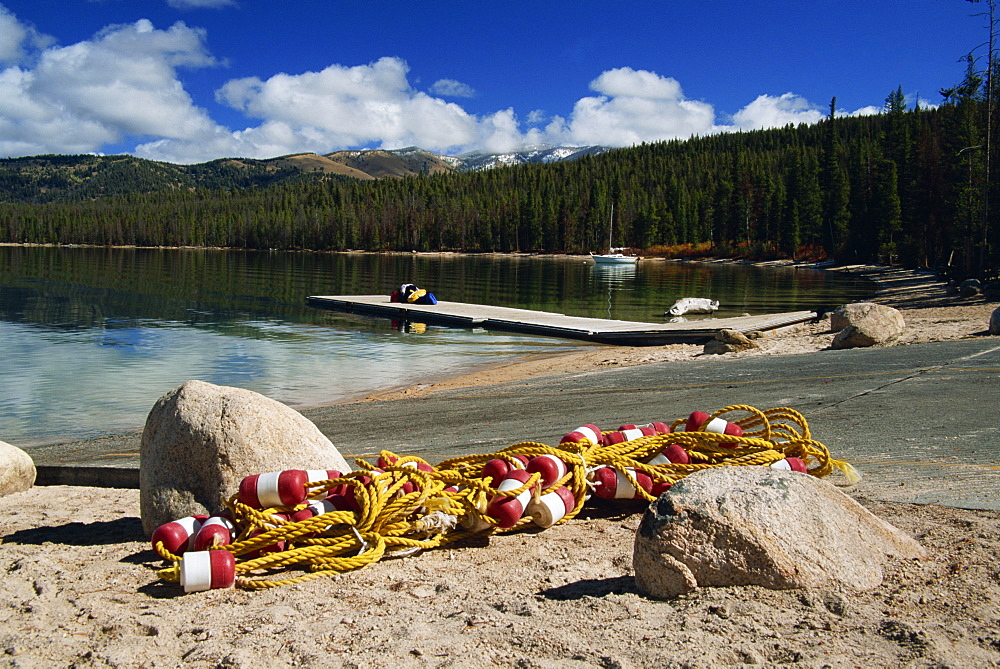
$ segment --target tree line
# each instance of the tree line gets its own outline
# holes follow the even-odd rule
[[[822,123],[645,144],[563,163],[526,165],[475,172],[362,181],[317,176],[267,185],[131,189],[105,175],[105,194],[68,202],[9,202],[0,204],[0,241],[22,243],[222,247],[256,249],[276,249],[582,253],[606,249],[610,210],[614,203],[614,244],[649,253],[683,253],[696,246],[711,254],[760,258],[834,258],[843,262],[898,262],[922,266],[950,264],[970,274],[996,267],[1000,241],[989,202],[999,203],[996,178],[986,176],[987,99],[983,79],[970,62],[964,82],[943,92],[944,102],[936,108],[907,109],[901,88],[888,95],[883,113],[864,117],[836,117],[836,98]]]

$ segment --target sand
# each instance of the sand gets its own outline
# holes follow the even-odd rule
[[[0,498],[0,574],[0,665],[15,667],[383,667],[701,667],[790,665],[804,667],[1000,667],[1000,513],[860,500],[867,508],[916,537],[930,552],[926,560],[890,562],[883,585],[864,593],[843,589],[771,591],[756,587],[707,588],[677,600],[657,601],[637,594],[631,572],[632,547],[643,504],[590,506],[573,521],[542,531],[497,535],[478,543],[386,561],[356,572],[263,591],[221,590],[186,595],[156,578],[161,563],[142,538],[137,491],[53,485]],[[898,270],[851,268],[876,272],[886,288],[877,301],[902,309],[908,328],[899,344],[983,336],[996,303],[945,296],[944,286],[926,276]],[[701,347],[669,346],[655,349],[594,348],[383,395],[409,394],[581,369],[698,357]],[[820,323],[803,325],[765,339],[761,351],[739,355],[817,351],[828,346],[831,336]]]

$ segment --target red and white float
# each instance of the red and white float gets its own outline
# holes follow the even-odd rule
[[[230,544],[235,533],[236,529],[231,519],[226,516],[212,516],[204,521],[194,538],[191,550],[198,551],[204,551],[213,546],[224,546]]]
[[[233,587],[235,580],[235,560],[233,554],[226,550],[211,550],[209,551],[193,551],[185,555],[180,564],[180,582],[186,593]]]
[[[544,528],[550,527],[561,520],[576,507],[576,501],[574,495],[566,486],[561,486],[554,491],[531,500],[526,510],[526,515],[530,516],[533,523],[538,526]]]
[[[528,503],[531,498],[531,489],[529,488],[516,496],[498,496],[493,498],[487,508],[487,515],[498,519],[497,526],[503,528],[513,527],[521,518]],[[512,491],[522,487],[530,480],[532,474],[524,470],[518,469],[508,473],[496,489],[502,492]]]
[[[162,542],[164,549],[173,555],[180,555],[193,547],[194,538],[200,529],[203,522],[209,517],[206,515],[192,515],[163,524],[154,531],[151,537],[151,543],[155,550],[158,543]]]
[[[278,472],[272,472],[248,476],[241,481],[238,494],[239,501],[253,508],[259,509],[283,506],[291,506],[303,502],[306,498],[307,492],[306,485],[309,481],[309,475],[306,470],[286,470]]]

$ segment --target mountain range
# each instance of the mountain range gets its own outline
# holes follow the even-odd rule
[[[593,146],[585,147],[533,146],[517,151],[502,153],[475,152],[454,156],[437,154],[415,147],[392,150],[375,149],[339,151],[327,154],[303,153],[268,159],[227,158],[194,165],[178,165],[147,160],[129,155],[104,156],[94,155],[43,155],[0,160],[0,202],[47,202],[82,200],[109,196],[190,188],[258,188],[284,183],[326,178],[341,178],[367,180],[456,172],[478,171],[530,163],[549,163],[571,160],[608,151],[608,147]]]

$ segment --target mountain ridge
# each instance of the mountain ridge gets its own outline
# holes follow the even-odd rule
[[[182,165],[145,159],[126,154],[108,156],[89,154],[72,155],[52,154],[0,159],[0,202],[46,203],[85,200],[132,194],[203,188],[212,190],[262,188],[275,185],[322,179],[349,179],[363,181],[448,173],[479,171],[532,163],[554,163],[602,153],[610,147],[565,147],[542,145],[504,153],[472,152],[454,156],[438,154],[420,148],[343,150],[324,154],[305,152],[265,159],[223,158],[192,165]]]

